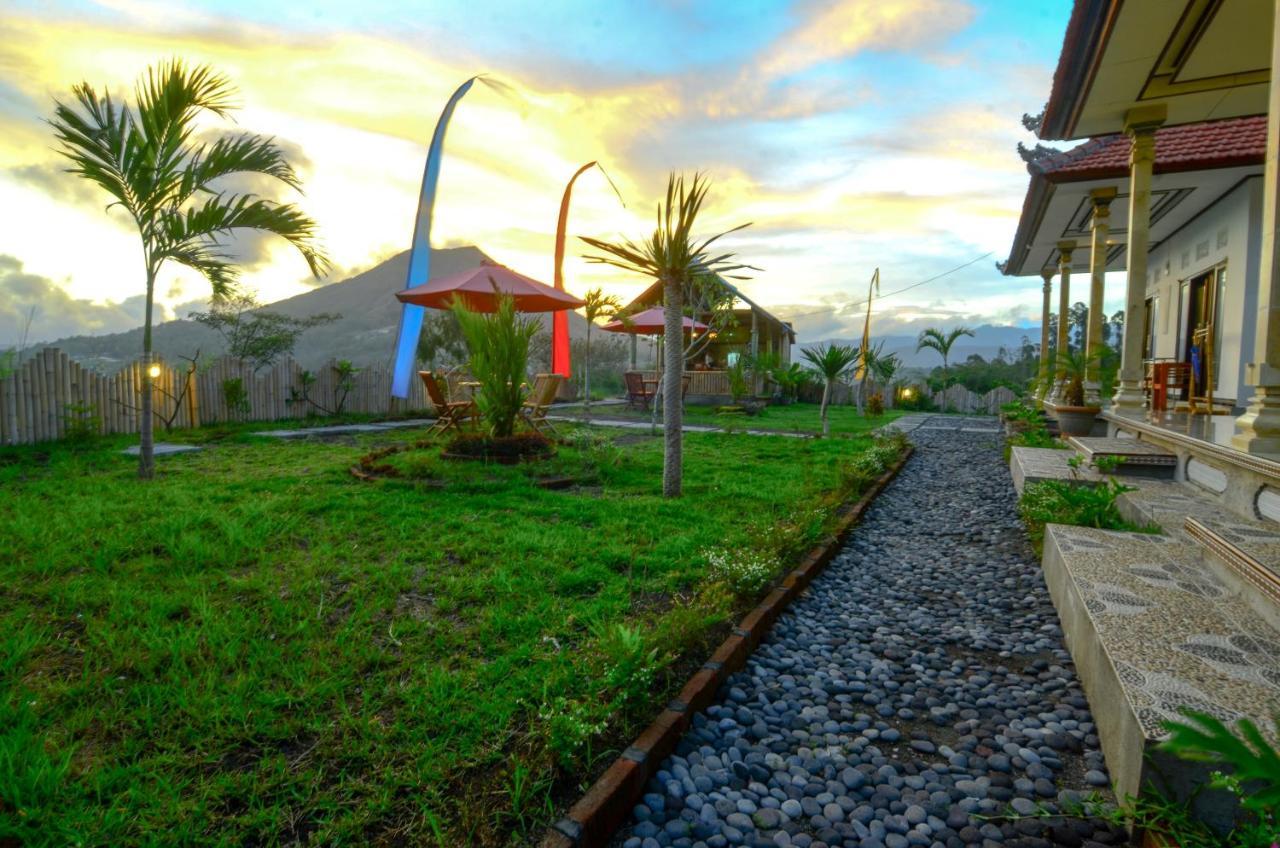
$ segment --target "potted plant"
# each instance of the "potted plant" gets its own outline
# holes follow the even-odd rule
[[[1057,356],[1057,370],[1064,381],[1059,401],[1052,404],[1062,434],[1066,436],[1087,436],[1091,431],[1096,417],[1102,409],[1096,405],[1086,405],[1084,383],[1086,372],[1097,362],[1097,358],[1080,351],[1065,351]]]

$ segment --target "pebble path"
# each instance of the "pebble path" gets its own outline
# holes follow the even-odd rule
[[[656,775],[615,843],[626,848],[723,848],[729,846],[888,848],[982,846],[1095,848],[1125,843],[1125,834],[1101,821],[1040,815],[1107,786],[1108,780],[1093,721],[1063,641],[1059,623],[1023,527],[993,419],[914,416],[909,426],[917,451],[893,483],[876,499],[838,557],[778,621],[742,670],[725,682],[714,705],[695,716],[690,730]]]

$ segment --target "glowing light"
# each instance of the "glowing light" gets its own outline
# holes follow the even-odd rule
[[[914,393],[913,389],[908,387],[903,389],[902,396],[906,399],[910,399],[913,397]]]
[[[149,366],[147,373],[151,379],[157,379],[161,374],[161,365],[154,363]]]

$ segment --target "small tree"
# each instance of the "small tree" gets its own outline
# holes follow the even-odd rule
[[[298,178],[273,139],[250,134],[224,136],[209,142],[196,142],[197,119],[206,112],[225,119],[232,110],[233,89],[228,80],[204,66],[189,68],[177,59],[150,69],[135,87],[134,105],[117,104],[110,95],[83,83],[73,89],[77,107],[57,101],[51,123],[62,155],[71,161],[70,171],[98,185],[115,199],[110,207],[122,207],[137,227],[141,242],[145,279],[145,306],[143,326],[143,367],[151,365],[154,288],[163,265],[169,260],[188,267],[207,278],[217,299],[231,294],[238,270],[222,242],[240,229],[276,233],[298,249],[316,278],[325,274],[329,262],[315,240],[315,223],[296,206],[219,189],[221,179],[238,174],[256,174],[274,178],[299,191]],[[153,388],[149,378],[142,381],[139,477],[147,479],[154,475]]]
[[[469,364],[472,374],[481,384],[474,399],[493,438],[504,438],[513,435],[524,399],[522,384],[525,380],[530,341],[539,328],[538,322],[517,315],[513,298],[503,295],[497,298],[497,310],[491,314],[471,312],[460,299],[452,307],[468,345],[470,353]]]
[[[647,276],[662,283],[664,310],[664,374],[662,388],[665,409],[663,495],[669,497],[679,496],[682,488],[682,375],[686,355],[683,343],[684,290],[701,279],[712,278],[750,267],[733,261],[730,253],[711,255],[708,247],[719,238],[748,226],[744,224],[701,241],[696,240],[692,232],[710,184],[698,173],[687,186],[683,177],[669,176],[665,203],[658,208],[656,229],[647,241],[639,243],[628,240],[614,243],[583,237],[584,242],[607,255],[588,257],[589,261],[608,264]]]
[[[949,378],[949,356],[954,343],[962,336],[974,337],[976,335],[973,330],[962,326],[958,326],[945,333],[937,328],[928,328],[920,334],[916,350],[933,349],[941,354],[943,361],[943,392],[948,388]]]
[[[301,335],[308,329],[339,320],[340,314],[320,313],[304,318],[296,318],[282,314],[265,311],[252,293],[235,293],[211,303],[209,311],[189,313],[191,319],[218,332],[226,342],[226,353],[235,358],[252,364],[255,371],[273,364],[279,359],[292,353]]]
[[[860,352],[857,347],[831,343],[815,348],[802,349],[802,355],[824,381],[824,388],[820,409],[823,437],[829,437],[828,409],[834,387],[859,362]]]
[[[591,364],[591,331],[596,321],[601,319],[610,320],[620,317],[622,306],[620,299],[614,295],[606,295],[600,287],[587,292],[585,296],[584,315],[587,321],[586,332],[585,358],[583,363],[584,383],[584,409],[586,417],[590,418],[591,390],[590,374]]]

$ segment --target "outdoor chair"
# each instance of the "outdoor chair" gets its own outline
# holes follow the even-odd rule
[[[644,410],[648,409],[653,397],[652,383],[646,383],[641,372],[633,371],[628,371],[623,374],[627,397],[626,403],[628,407]]]
[[[545,416],[555,399],[561,385],[565,379],[564,375],[543,373],[536,376],[533,386],[526,398],[520,412],[521,418],[536,432],[545,437],[552,438],[558,435],[553,423]]]
[[[472,400],[450,401],[441,386],[442,379],[430,371],[419,371],[419,375],[423,381],[430,401],[436,412],[437,418],[427,434],[444,433],[450,430],[461,430],[461,423],[468,418],[474,426],[478,418],[478,409]]]

